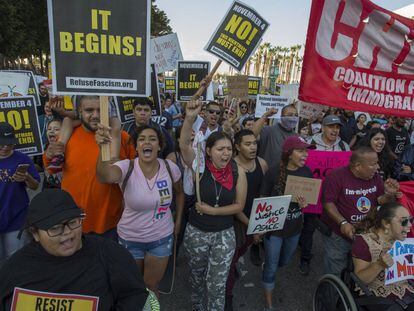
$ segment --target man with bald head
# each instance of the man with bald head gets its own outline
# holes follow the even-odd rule
[[[351,249],[351,243],[354,237],[355,230],[354,225],[361,221],[367,215],[369,211],[378,206],[388,202],[394,201],[399,193],[399,183],[391,178],[383,182],[381,177],[378,173],[378,157],[376,152],[369,147],[361,147],[353,152],[348,166],[335,169],[331,173],[324,181],[323,186],[323,195],[322,200],[324,208],[324,212],[321,219],[328,225],[332,232],[330,236],[324,236],[325,260],[325,273],[335,274],[340,276],[341,272],[347,266],[347,256]]]

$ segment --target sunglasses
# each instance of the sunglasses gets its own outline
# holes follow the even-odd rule
[[[409,225],[409,224],[413,224],[414,220],[414,217],[407,217],[409,218],[400,219],[400,222],[401,226],[405,227]]]
[[[243,109],[247,109],[247,106],[244,106],[244,105],[239,108]]]
[[[207,111],[211,114],[212,114],[216,113],[214,114],[219,115],[221,114],[221,111],[219,110],[209,110]]]

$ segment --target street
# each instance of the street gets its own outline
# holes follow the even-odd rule
[[[311,264],[311,273],[307,276],[302,276],[299,272],[298,268],[299,262],[299,252],[298,250],[289,265],[282,268],[277,272],[274,300],[277,310],[286,311],[312,311],[312,297],[318,281],[322,275],[323,265],[323,249],[321,236],[319,232],[315,232],[314,239],[314,257]],[[239,279],[235,286],[233,305],[235,311],[259,311],[264,309],[264,300],[261,287],[261,268],[251,265],[249,251],[244,257],[244,264],[238,266],[242,275],[245,269],[247,273]],[[178,259],[174,289],[171,295],[161,295],[161,310],[176,311],[191,311],[190,292],[190,285],[188,279],[188,270],[185,259],[181,253]]]

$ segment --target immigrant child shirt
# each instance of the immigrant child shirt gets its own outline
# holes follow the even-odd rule
[[[333,170],[331,174],[327,176],[323,183],[323,203],[333,203],[337,206],[338,211],[349,223],[354,224],[358,223],[367,215],[370,210],[378,205],[377,198],[384,194],[384,186],[381,176],[377,173],[371,180],[366,180],[360,179],[354,176],[348,167],[343,167]],[[325,211],[322,215],[322,219],[336,234],[341,235],[340,230],[340,226],[329,217]]]

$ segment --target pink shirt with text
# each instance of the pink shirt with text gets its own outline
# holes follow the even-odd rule
[[[147,180],[142,171],[136,158],[134,161],[134,169],[127,183],[124,194],[125,207],[121,218],[117,227],[118,235],[123,239],[129,241],[148,243],[161,239],[171,234],[174,226],[170,207],[173,196],[173,188],[170,176],[163,160],[158,159],[160,167],[159,171],[151,180]],[[129,160],[123,160],[115,163],[122,171],[122,179],[119,185],[121,186],[129,168]],[[175,183],[182,177],[178,166],[169,160],[167,160],[171,169],[172,177]]]

